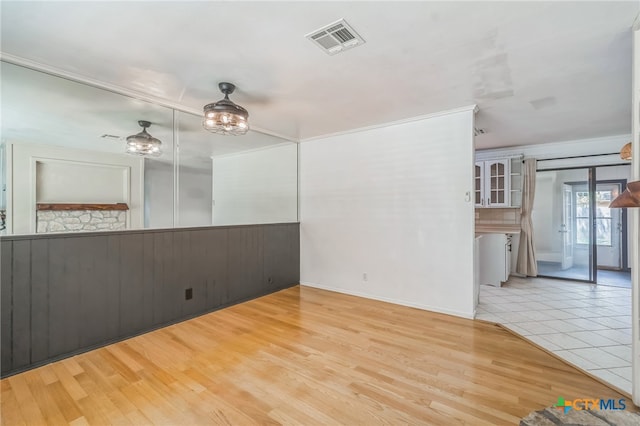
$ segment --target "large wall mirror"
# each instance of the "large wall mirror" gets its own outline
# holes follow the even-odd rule
[[[297,222],[297,143],[255,131],[242,136],[225,136],[209,133],[202,128],[201,116],[169,108],[6,62],[0,62],[2,93],[1,104],[2,112],[0,154],[0,211],[5,222],[0,234],[20,234],[272,223]],[[140,120],[150,122],[147,132],[162,142],[162,154],[157,157],[126,155],[126,137],[141,132]]]

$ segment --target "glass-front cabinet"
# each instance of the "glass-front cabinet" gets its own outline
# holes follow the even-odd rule
[[[510,201],[511,195],[510,185],[511,179],[510,167],[511,159],[496,159],[476,162],[475,167],[475,203],[476,207],[511,207]]]
[[[509,171],[510,160],[492,160],[485,163],[485,188],[487,199],[487,206],[490,207],[494,206],[507,207],[510,205],[509,200],[510,191],[509,184],[509,180],[510,176]]]
[[[484,207],[485,198],[484,183],[484,162],[480,161],[475,163],[474,182],[474,202],[477,207]]]

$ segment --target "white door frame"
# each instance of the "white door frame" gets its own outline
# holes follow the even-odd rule
[[[631,239],[629,249],[632,255],[630,267],[632,271],[632,367],[632,391],[633,401],[636,406],[640,406],[640,208],[629,208],[628,217],[631,229]],[[632,94],[632,168],[631,175],[633,180],[640,180],[640,14],[638,14],[633,25],[633,53]]]
[[[562,220],[560,232],[562,240],[562,254],[561,267],[563,270],[571,268],[573,265],[573,257],[574,243],[573,239],[574,221],[574,216],[573,189],[571,185],[563,184],[562,211]]]

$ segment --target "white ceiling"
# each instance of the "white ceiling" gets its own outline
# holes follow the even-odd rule
[[[532,144],[631,133],[631,26],[639,8],[639,2],[267,2],[21,2],[1,1],[1,53],[151,96],[192,111],[221,98],[216,83],[227,80],[239,86],[231,99],[249,110],[251,125],[298,141],[474,104],[480,106],[476,124],[489,132],[476,138],[477,148]],[[364,45],[330,57],[304,37],[309,32],[344,17],[366,41]]]

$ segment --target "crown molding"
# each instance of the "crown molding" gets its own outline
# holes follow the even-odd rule
[[[470,111],[477,114],[478,108],[476,104],[466,106],[448,110],[422,115],[399,120],[395,121],[377,124],[338,132],[321,135],[308,138],[300,139],[300,143],[316,140],[345,135],[382,128],[414,122],[437,117],[458,113]]]

